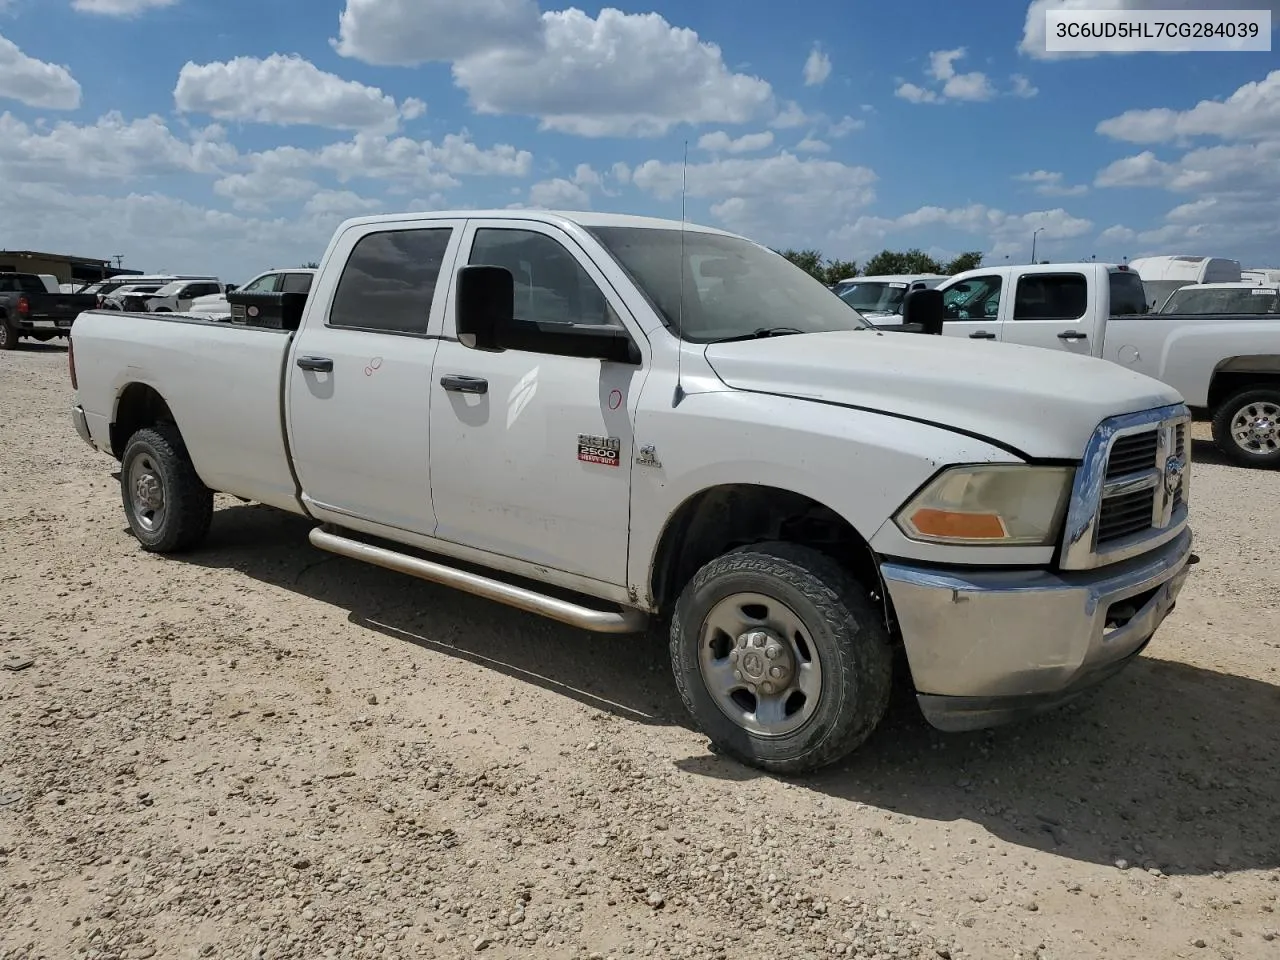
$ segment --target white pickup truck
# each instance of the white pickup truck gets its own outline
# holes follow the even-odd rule
[[[934,288],[942,295],[942,332],[944,336],[1035,346],[1070,354],[1098,357],[1161,380],[1176,389],[1190,407],[1212,417],[1214,442],[1235,464],[1251,467],[1280,467],[1280,316],[1251,313],[1220,315],[1148,313],[1146,293],[1138,275],[1126,266],[1088,262],[981,268],[958,274]],[[913,295],[899,326],[885,329],[920,331],[920,305],[929,301]]]
[[[1187,408],[1159,381],[1089,358],[879,333],[810,276],[759,244],[707,227],[618,215],[498,211],[365,217],[342,224],[326,251],[309,295],[232,293],[239,321],[88,312],[76,319],[70,360],[76,429],[90,445],[119,460],[124,513],[143,549],[162,552],[194,548],[207,535],[215,490],[312,518],[315,547],[474,593],[590,630],[627,635],[667,622],[674,678],[693,718],[723,752],[777,773],[806,771],[842,758],[869,736],[885,712],[899,650],[927,720],[943,730],[976,729],[1028,715],[1069,699],[1138,656],[1172,607],[1193,562],[1188,521]],[[305,299],[294,318],[270,304]]]

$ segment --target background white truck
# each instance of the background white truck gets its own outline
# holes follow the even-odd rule
[[[1226,456],[1243,467],[1280,467],[1280,316],[1265,314],[1148,314],[1142,280],[1127,266],[1085,262],[980,268],[953,276],[934,289],[941,295],[941,331],[944,336],[1047,348],[1062,353],[1098,357],[1158,379],[1176,389],[1187,404],[1212,418],[1214,440]],[[913,294],[900,326],[880,328],[919,332],[922,328],[920,307],[934,300]]]
[[[162,552],[195,548],[210,528],[214,490],[313,518],[313,545],[604,633],[631,634],[666,619],[675,682],[697,723],[725,753],[768,770],[797,773],[840,759],[871,734],[887,708],[896,650],[902,652],[924,714],[942,730],[978,729],[1054,706],[1120,669],[1143,649],[1171,608],[1193,561],[1188,521],[1187,408],[1160,382],[1096,360],[1029,349],[996,350],[876,332],[817,281],[763,246],[710,228],[616,215],[499,211],[367,218],[345,222],[331,241],[309,294],[231,294],[239,322],[87,312],[76,321],[71,353],[75,427],[88,444],[119,459],[124,514],[143,549]]]

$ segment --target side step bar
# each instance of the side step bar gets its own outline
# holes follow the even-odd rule
[[[627,634],[643,632],[649,618],[640,610],[601,611],[535,592],[531,590],[420,558],[369,544],[334,533],[322,527],[315,527],[309,534],[310,543],[318,549],[447,586],[589,631],[600,633]]]

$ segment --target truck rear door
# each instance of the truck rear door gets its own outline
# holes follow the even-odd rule
[[[1088,356],[1102,349],[1102,343],[1093,343],[1100,301],[1096,284],[1091,284],[1085,273],[1067,269],[1060,272],[1023,272],[1013,274],[1014,286],[1010,315],[1002,330],[1002,341],[1007,342],[1049,348]]]
[[[343,235],[312,290],[303,323],[288,361],[286,413],[292,456],[308,509],[318,518],[340,524],[354,518],[429,537],[437,525],[431,499],[430,428],[431,370],[447,298],[442,279],[450,276],[465,220],[414,221],[403,225],[392,222],[352,227]]]
[[[432,492],[440,539],[614,585],[625,585],[634,419],[645,367],[563,355],[551,349],[484,351],[466,347],[456,339],[450,309],[431,381]],[[570,237],[551,226],[529,222],[471,220],[459,262],[507,267],[515,277],[515,312],[517,319],[569,324],[616,324],[627,329],[644,354],[649,344],[595,264]]]

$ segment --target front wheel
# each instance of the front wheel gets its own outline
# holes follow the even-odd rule
[[[1215,443],[1229,459],[1240,466],[1260,468],[1280,467],[1280,389],[1269,387],[1254,387],[1235,394],[1220,405],[1214,417],[1212,426]]]
[[[200,479],[187,455],[177,430],[167,423],[135,432],[127,443],[121,463],[120,479],[124,508],[132,532],[145,550],[158,553],[179,552],[196,546],[206,535],[211,524],[213,495]]]
[[[830,557],[809,548],[784,542],[739,548],[705,565],[678,598],[671,623],[670,650],[677,686],[689,712],[721,751],[748,765],[783,775],[803,773],[836,762],[868,739],[888,709],[892,678],[892,652],[882,617],[861,585]]]

